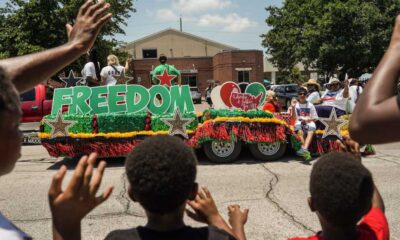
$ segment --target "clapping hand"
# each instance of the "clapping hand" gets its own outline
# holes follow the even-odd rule
[[[93,175],[93,171],[96,161],[97,155],[93,153],[88,156],[83,156],[80,160],[68,185],[64,192],[62,189],[62,183],[67,171],[66,167],[62,166],[58,172],[54,176],[48,193],[51,212],[53,219],[53,226],[54,236],[60,239],[80,239],[80,223],[83,218],[96,207],[108,199],[113,189],[112,187],[108,187],[102,195],[96,196],[101,183],[106,165],[105,161],[101,161],[94,176]]]

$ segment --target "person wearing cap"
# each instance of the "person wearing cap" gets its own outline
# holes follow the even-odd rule
[[[331,78],[328,84],[329,88],[324,92],[319,102],[322,105],[316,107],[319,117],[329,117],[332,110],[334,108],[338,117],[346,114],[346,107],[347,101],[349,97],[349,81],[347,80],[344,81],[344,87],[342,90],[340,80],[336,78]]]
[[[164,74],[164,70],[167,70],[168,75],[175,75],[176,77],[171,81],[171,85],[181,85],[181,75],[180,71],[175,68],[174,66],[167,64],[167,59],[166,55],[162,54],[161,54],[159,58],[160,65],[158,65],[153,71],[152,78],[152,82],[155,86],[156,85],[160,84],[160,80],[156,77]]]
[[[298,91],[298,102],[294,104],[292,114],[292,116],[295,120],[295,130],[299,137],[302,143],[301,149],[297,151],[297,155],[303,157],[306,161],[311,160],[311,156],[309,150],[308,150],[312,140],[316,127],[315,121],[319,119],[315,108],[312,103],[307,101],[307,97],[308,93],[307,89],[301,86]]]
[[[307,89],[308,91],[307,102],[309,102],[313,104],[317,104],[319,101],[321,97],[319,92],[321,87],[320,86],[318,82],[314,79],[309,79],[304,85]]]
[[[266,93],[266,102],[262,108],[262,110],[272,112],[280,112],[280,110],[281,110],[277,100],[275,98],[275,92],[271,90],[268,90]]]

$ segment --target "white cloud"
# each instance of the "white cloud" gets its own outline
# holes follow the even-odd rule
[[[198,24],[200,26],[222,26],[224,31],[233,32],[240,32],[248,28],[255,27],[257,24],[257,22],[251,21],[249,18],[240,16],[236,13],[232,13],[227,15],[223,16],[217,14],[213,15],[208,14],[201,17],[200,18]]]
[[[196,12],[212,10],[218,9],[222,9],[228,7],[232,4],[231,0],[174,0],[173,3],[173,7],[178,10],[182,12]]]
[[[179,18],[172,10],[168,9],[160,9],[156,11],[156,15],[154,16],[158,19],[157,20],[165,22],[173,21],[177,21]]]

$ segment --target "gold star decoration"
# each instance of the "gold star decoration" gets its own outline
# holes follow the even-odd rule
[[[119,74],[121,75],[115,75],[114,77],[117,81],[116,85],[117,84],[126,84],[133,80],[133,77],[129,77],[125,75],[125,71],[123,71]]]
[[[323,125],[324,123],[325,127],[324,133],[322,137],[322,138],[326,138],[328,136],[335,136],[339,138],[340,139],[342,139],[340,132],[341,127],[345,125],[348,121],[341,119],[338,118],[336,112],[334,108],[333,107],[329,118],[319,118],[319,119]]]
[[[64,137],[69,135],[68,128],[72,126],[76,123],[76,121],[66,120],[64,120],[61,110],[57,114],[56,119],[54,120],[44,119],[45,123],[49,125],[52,129],[50,135],[53,138],[60,137]]]
[[[160,119],[171,128],[169,130],[169,135],[173,136],[176,135],[180,135],[188,139],[188,135],[186,131],[186,126],[192,122],[193,120],[194,119],[186,118],[182,118],[181,114],[179,110],[180,109],[176,109],[174,115],[175,116],[171,119]]]

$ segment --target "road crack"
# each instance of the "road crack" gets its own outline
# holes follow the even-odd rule
[[[122,188],[117,197],[116,198],[119,203],[123,206],[123,213],[127,215],[144,218],[145,216],[146,218],[145,214],[134,213],[133,214],[131,210],[133,202],[130,198],[128,194],[128,184],[126,178],[126,173],[123,173],[121,176],[121,182]]]
[[[260,164],[267,172],[273,176],[270,181],[269,183],[269,187],[267,192],[265,198],[270,202],[290,220],[291,222],[307,231],[311,232],[312,234],[317,233],[312,228],[306,225],[299,220],[292,214],[285,209],[286,208],[282,207],[278,200],[275,200],[273,196],[273,191],[274,193],[275,188],[279,182],[279,176],[268,168],[263,164]]]

